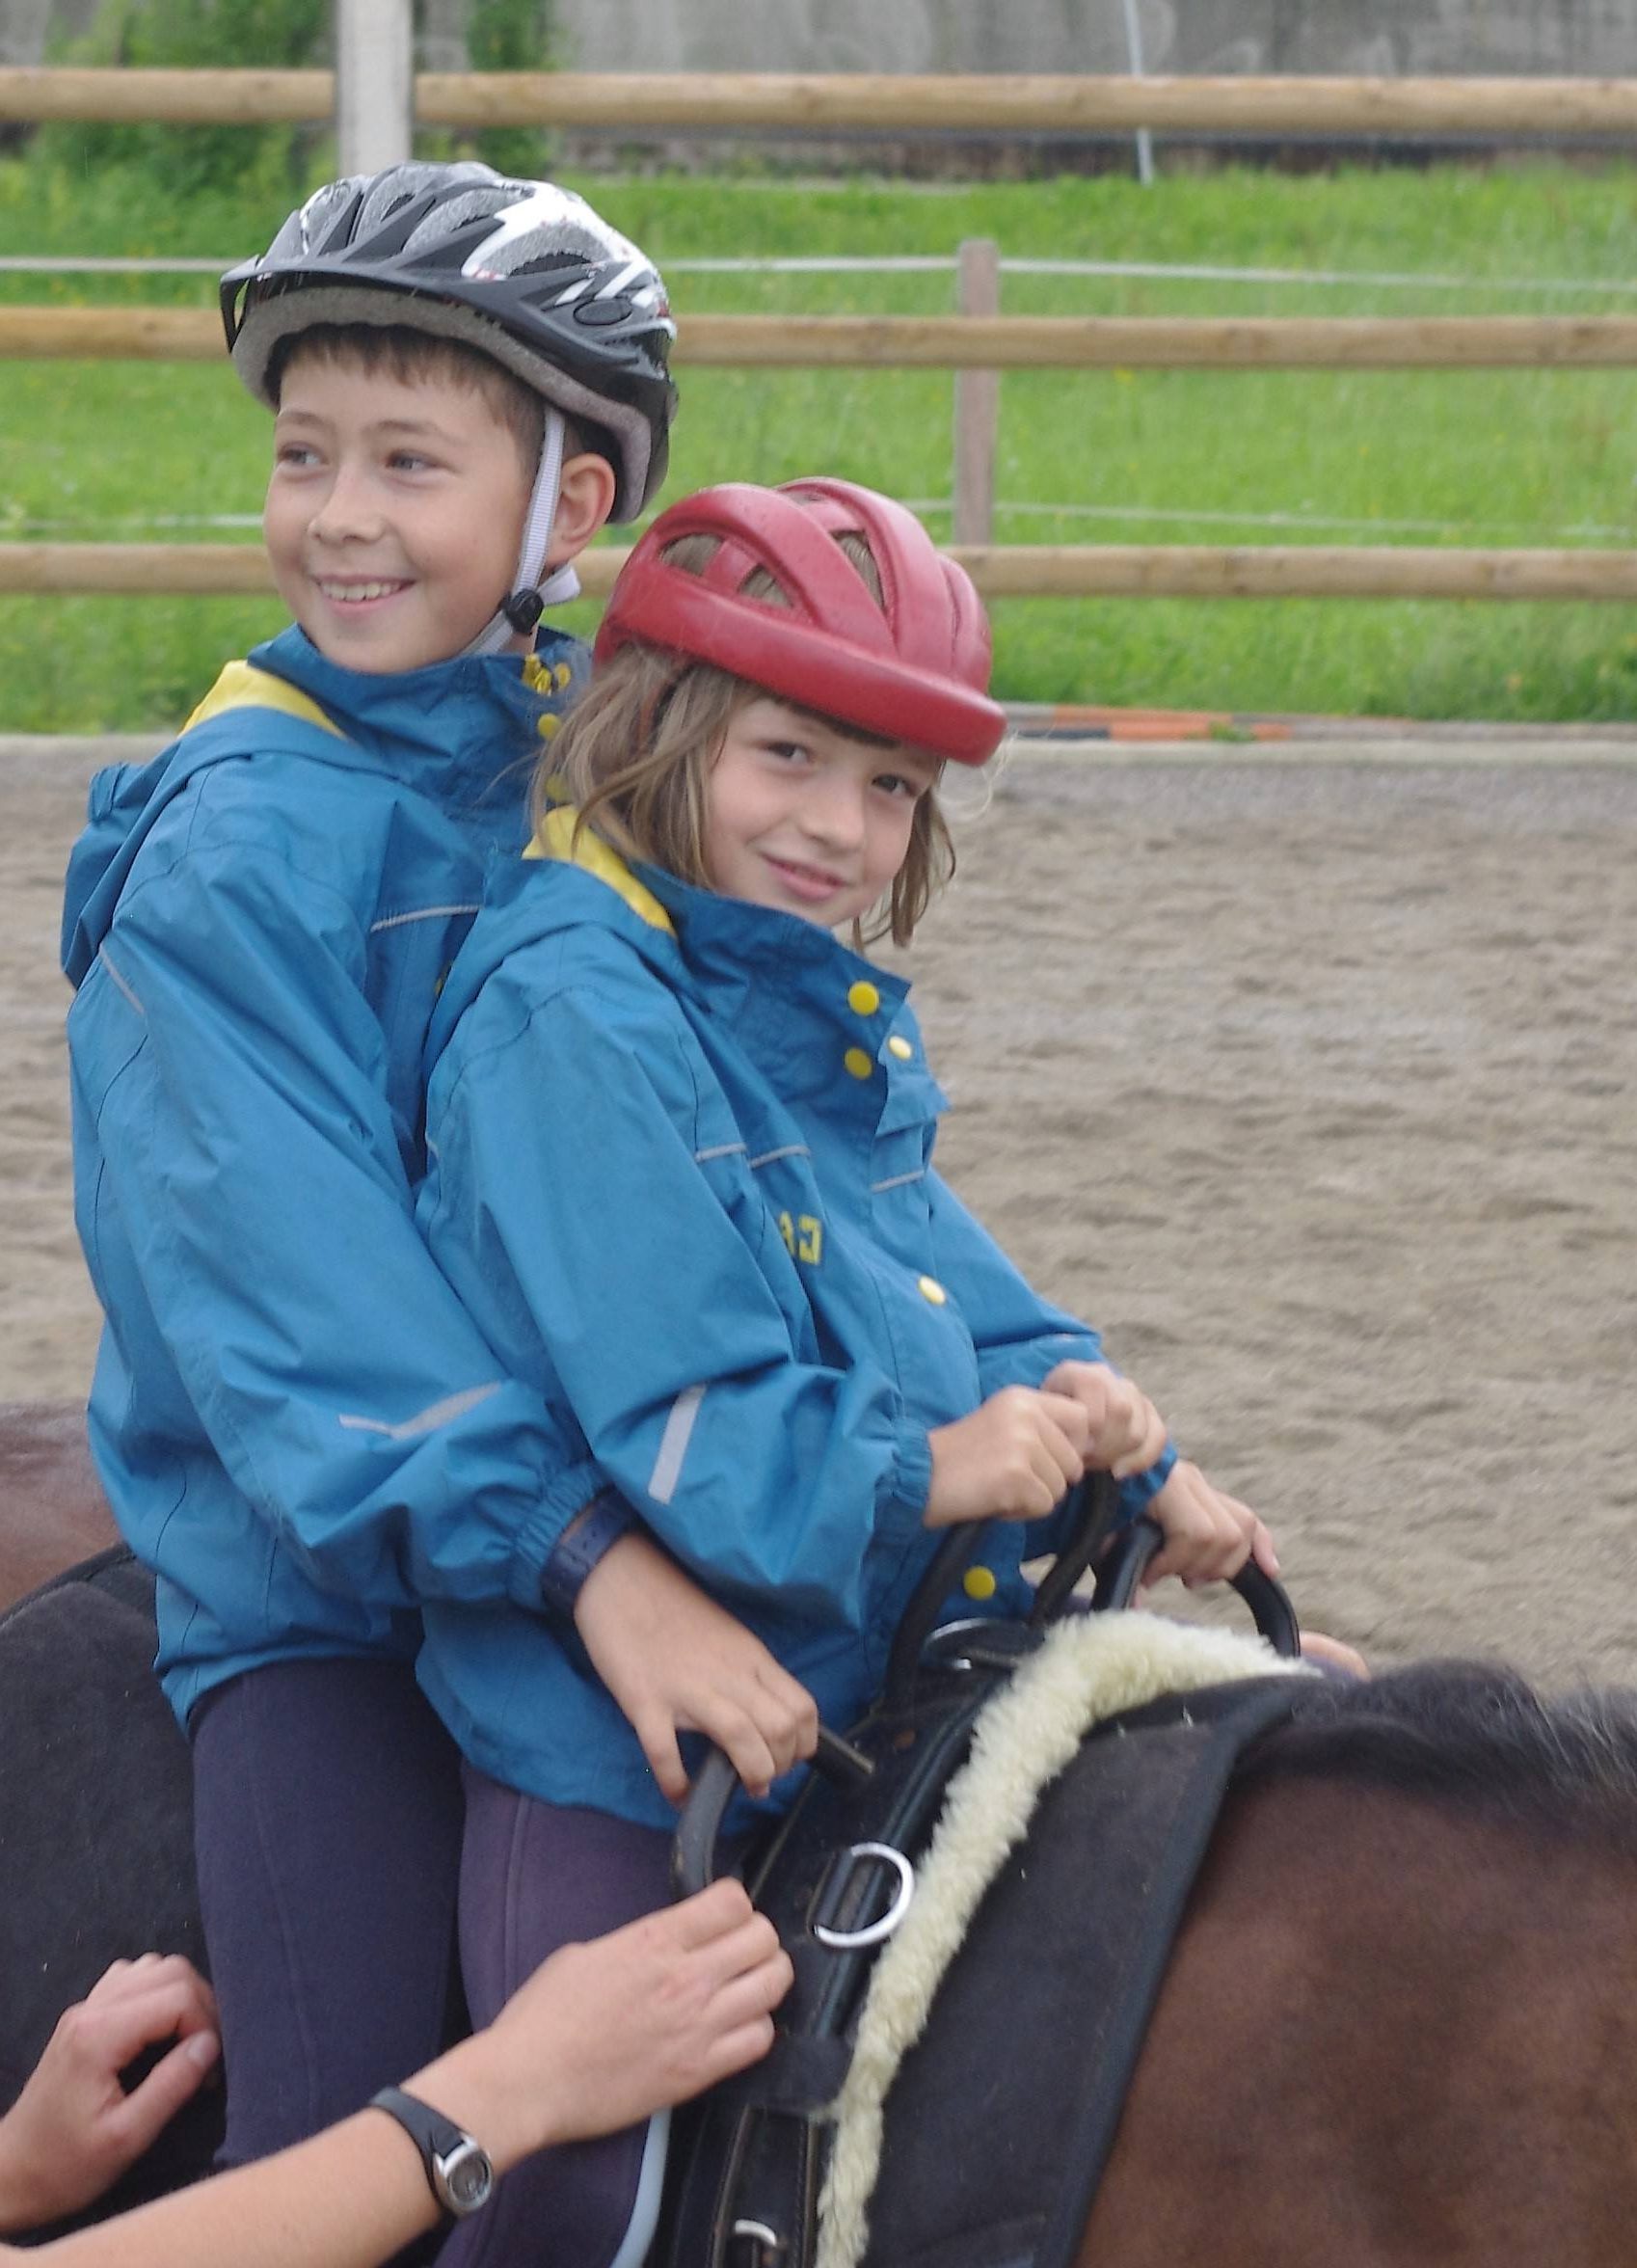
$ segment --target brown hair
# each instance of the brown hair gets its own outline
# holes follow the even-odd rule
[[[588,690],[571,714],[537,771],[532,804],[537,825],[548,809],[565,795],[577,808],[577,830],[589,825],[623,854],[660,867],[691,884],[710,887],[705,852],[706,783],[734,716],[767,690],[721,668],[634,641],[595,669]],[[917,799],[906,854],[890,891],[872,915],[854,924],[854,941],[863,945],[889,934],[896,945],[907,944],[932,897],[954,872],[955,850],[933,790]],[[697,576],[719,546],[715,536],[688,536],[664,550],[665,563]],[[836,538],[880,605],[881,589],[873,558],[862,537],[846,530]],[[744,594],[788,607],[790,600],[765,569],[756,569],[741,585]],[[820,716],[819,720],[857,741],[886,748],[895,745],[840,719]]]
[[[269,394],[277,406],[284,380],[292,366],[307,361],[356,370],[369,377],[383,374],[403,384],[440,383],[477,394],[496,422],[512,436],[531,481],[543,453],[545,407],[542,397],[492,357],[464,342],[409,327],[356,324],[317,324],[279,341],[270,359],[267,381]],[[572,429],[565,441],[565,458],[580,446]]]

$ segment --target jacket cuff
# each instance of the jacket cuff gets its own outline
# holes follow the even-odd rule
[[[925,1513],[930,1489],[932,1467],[928,1433],[926,1428],[911,1423],[902,1427],[889,1484],[890,1496],[919,1518]]]
[[[569,1526],[604,1487],[604,1475],[589,1458],[562,1471],[542,1497],[515,1538],[507,1591],[513,1603],[536,1614],[541,1611],[543,1580],[547,1564]]]
[[[1122,1527],[1129,1526],[1145,1513],[1177,1464],[1179,1451],[1168,1438],[1160,1455],[1150,1467],[1120,1481],[1117,1489]]]
[[[1018,1385],[1038,1389],[1061,1361],[1078,1361],[1111,1366],[1098,1335],[1088,1329],[1083,1332],[1055,1332],[1045,1336],[980,1350],[978,1360],[980,1391],[984,1399],[1005,1387]]]
[[[606,1553],[634,1525],[637,1516],[615,1489],[605,1486],[571,1520],[546,1560],[541,1577],[541,1602],[550,1610],[572,1623],[578,1596],[586,1580]]]

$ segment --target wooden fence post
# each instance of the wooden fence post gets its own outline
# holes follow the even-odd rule
[[[372,174],[411,156],[413,145],[413,18],[410,0],[335,0],[335,115],[339,166],[342,174]]]
[[[959,369],[953,381],[953,539],[958,544],[987,545],[992,541],[1000,378],[996,369]],[[999,248],[992,240],[975,239],[960,243],[957,263],[958,309],[962,315],[999,316]]]

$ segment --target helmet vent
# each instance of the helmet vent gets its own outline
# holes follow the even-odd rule
[[[575,320],[581,325],[601,329],[611,328],[625,322],[631,312],[631,302],[616,296],[611,299],[583,300],[576,305],[573,311]]]

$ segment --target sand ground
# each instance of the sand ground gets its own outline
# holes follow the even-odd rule
[[[1637,1675],[1637,770],[1586,743],[1488,755],[1483,744],[1414,750],[1336,742],[1252,763],[1225,750],[1113,762],[1057,751],[1015,759],[984,814],[962,824],[960,877],[909,957],[930,1049],[953,1103],[940,1155],[950,1176],[1042,1288],[1094,1320],[1208,1470],[1271,1520],[1300,1609],[1387,1659],[1456,1650],[1508,1656],[1553,1684]],[[0,745],[0,1020],[9,1066],[0,1150],[0,1398],[79,1398],[89,1378],[97,1320],[72,1232],[56,926],[60,878],[94,759],[81,745]]]

